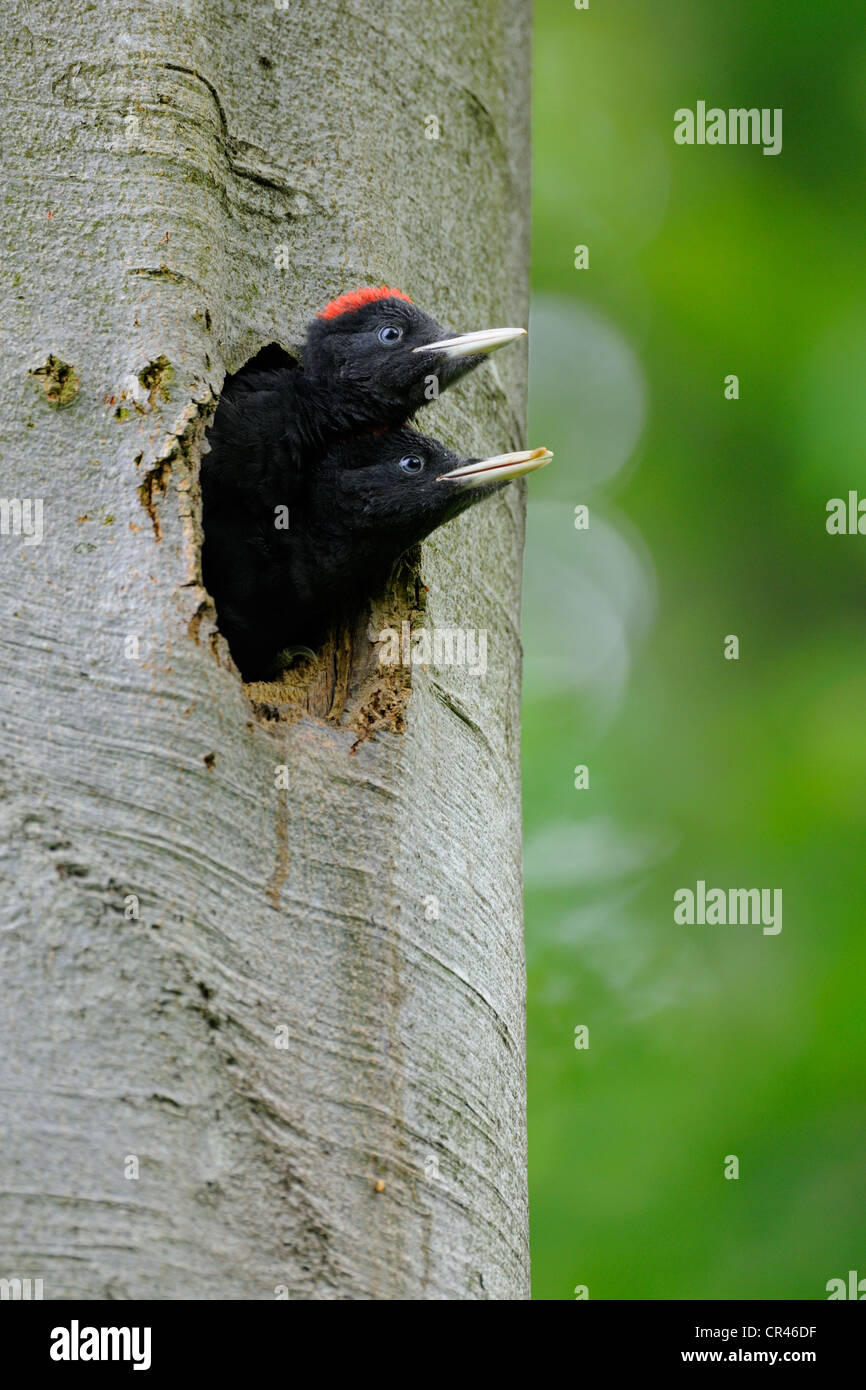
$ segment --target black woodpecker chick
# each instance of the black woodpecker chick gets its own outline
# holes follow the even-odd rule
[[[461,458],[439,442],[405,427],[379,435],[369,435],[334,446],[305,477],[294,498],[288,530],[255,526],[244,538],[236,562],[211,575],[220,626],[245,680],[263,679],[273,674],[280,653],[295,646],[317,647],[338,615],[349,615],[383,587],[400,555],[471,505],[516,478],[544,466],[553,456],[543,448],[478,460]]]
[[[414,412],[478,364],[494,349],[525,334],[522,328],[502,328],[455,335],[417,307],[400,290],[382,287],[356,290],[329,303],[308,327],[301,369],[245,370],[228,379],[210,430],[201,471],[204,537],[202,560],[204,583],[216,601],[218,622],[235,650],[260,653],[260,645],[251,634],[244,648],[243,622],[256,623],[254,596],[270,591],[269,575],[281,550],[280,533],[275,531],[277,516],[288,513],[293,543],[297,525],[295,510],[308,493],[309,481],[320,460],[341,441],[402,425]]]
[[[242,371],[228,380],[208,435],[209,450],[202,467],[205,534],[208,527],[208,512],[223,508],[231,510],[242,500],[255,511],[265,502],[277,504],[300,472],[337,441],[373,430],[399,427],[431,399],[484,360],[492,350],[525,334],[521,328],[502,328],[455,335],[417,307],[399,290],[382,286],[352,291],[329,303],[309,326],[302,352],[302,370],[284,369]]]

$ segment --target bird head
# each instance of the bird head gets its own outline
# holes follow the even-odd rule
[[[356,553],[373,552],[389,562],[476,501],[499,490],[510,481],[545,466],[553,456],[544,448],[509,453],[483,459],[463,459],[440,442],[407,428],[362,437],[337,446],[317,465],[313,480],[315,510],[335,535],[349,536]]]
[[[345,294],[327,305],[309,327],[303,352],[305,377],[336,394],[347,415],[358,414],[373,424],[398,425],[406,421],[411,415],[479,363],[493,350],[526,334],[523,328],[502,328],[455,334],[418,308],[403,292],[388,287],[362,289]]]

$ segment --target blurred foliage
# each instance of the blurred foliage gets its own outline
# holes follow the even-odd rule
[[[585,1283],[591,1299],[823,1299],[828,1279],[866,1268],[864,1062],[866,815],[866,537],[827,535],[826,501],[866,487],[866,256],[864,252],[866,13],[862,7],[773,0],[592,2],[580,12],[567,0],[536,0],[531,442],[555,448],[554,465],[531,481],[526,567],[524,757],[529,1035],[530,1182],[535,1297],[568,1300]],[[676,147],[673,112],[702,98],[710,105],[784,108],[784,150],[774,159],[755,147]],[[711,886],[783,888],[785,925],[777,937],[752,926],[684,926],[673,923],[673,892],[702,878]],[[725,634],[739,634],[740,661],[722,659]],[[590,530],[574,530],[575,505],[590,505]],[[573,268],[575,244],[589,244],[590,269]],[[574,765],[589,765],[590,789],[574,790]],[[574,1050],[575,1025],[590,1026],[590,1050]],[[739,374],[740,400],[723,398],[726,374]],[[740,1157],[739,1181],[722,1177],[727,1154]]]

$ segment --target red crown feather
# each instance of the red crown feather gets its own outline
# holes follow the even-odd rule
[[[366,287],[345,293],[329,302],[317,316],[321,319],[331,319],[343,314],[352,312],[375,300],[393,297],[412,303],[410,297],[398,289],[384,285],[379,287]]]

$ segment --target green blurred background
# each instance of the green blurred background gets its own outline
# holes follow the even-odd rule
[[[828,536],[826,501],[866,487],[866,235],[866,12],[861,5],[693,0],[591,0],[588,12],[565,0],[536,0],[531,443],[552,446],[557,460],[531,483],[525,591],[524,777],[529,1017],[530,1177],[535,1298],[569,1300],[583,1283],[592,1299],[824,1299],[828,1279],[866,1270],[864,1059],[866,792],[866,536]],[[674,109],[707,105],[784,108],[784,150],[773,159],[756,147],[676,147]],[[783,932],[765,937],[759,927],[674,925],[673,892],[702,878],[711,886],[783,888]],[[740,661],[723,660],[723,637],[739,635]],[[573,528],[575,505],[590,505],[590,530]],[[574,765],[589,765],[590,789],[574,790]],[[576,244],[589,244],[590,269],[573,269]],[[726,374],[739,375],[740,400],[723,398]],[[574,1050],[574,1027],[589,1025],[590,1049]],[[739,1156],[739,1181],[722,1176],[727,1154]]]

